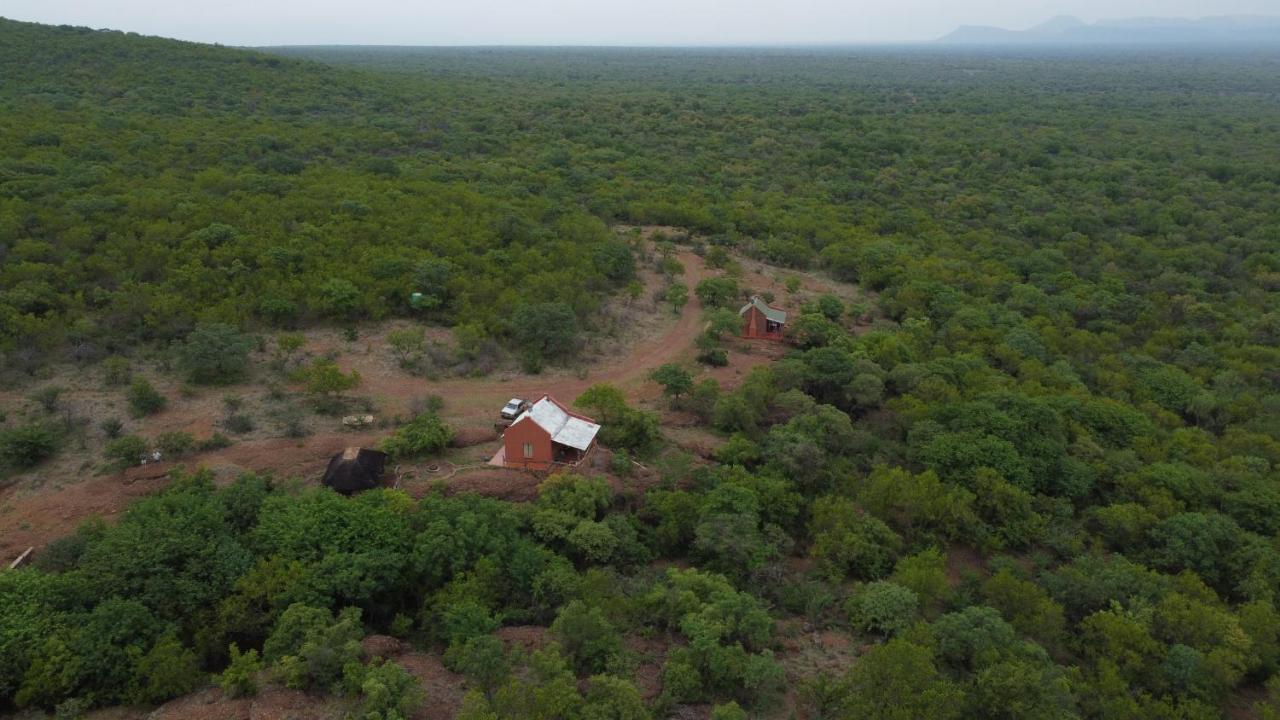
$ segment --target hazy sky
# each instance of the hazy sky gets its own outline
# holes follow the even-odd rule
[[[112,28],[177,38],[235,45],[305,44],[691,44],[846,42],[896,42],[934,39],[962,24],[988,24],[1020,29],[1060,14],[1073,14],[1085,20],[1139,16],[1201,16],[1211,14],[1280,14],[1279,0],[593,0],[0,0],[0,16],[21,20]]]

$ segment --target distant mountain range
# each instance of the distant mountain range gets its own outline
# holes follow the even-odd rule
[[[1120,44],[1253,43],[1280,44],[1280,16],[1241,15],[1237,16],[1213,16],[1196,19],[1184,18],[1136,18],[1103,20],[1090,24],[1070,16],[1060,16],[1026,30],[1011,30],[990,26],[963,26],[938,40],[943,43],[962,44]]]

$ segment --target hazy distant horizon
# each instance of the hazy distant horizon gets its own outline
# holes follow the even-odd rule
[[[314,45],[558,46],[680,46],[906,44],[932,41],[963,25],[989,25],[1021,30],[1058,15],[1073,15],[1087,22],[1124,17],[1201,17],[1207,15],[1273,15],[1280,12],[1275,0],[1222,0],[1207,8],[1202,0],[976,0],[960,5],[939,0],[904,0],[869,2],[828,0],[650,0],[644,3],[601,0],[473,0],[469,2],[410,2],[406,0],[236,0],[198,5],[159,0],[0,0],[0,16],[23,21],[105,28],[195,41],[245,46]]]

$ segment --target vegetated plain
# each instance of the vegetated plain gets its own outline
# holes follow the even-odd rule
[[[319,433],[365,402],[351,347],[387,357],[424,395],[391,426],[369,431],[410,462],[436,459],[465,427],[450,425],[449,377],[489,376],[492,388],[591,371],[609,352],[664,337],[662,321],[626,336],[638,316],[680,319],[694,297],[705,326],[688,352],[655,369],[648,394],[594,383],[571,401],[605,422],[599,465],[545,479],[528,503],[441,492],[370,491],[349,499],[290,478],[184,471],[118,516],[41,547],[28,567],[0,573],[0,705],[67,716],[123,703],[166,714],[295,712],[366,717],[571,718],[716,717],[1149,718],[1274,717],[1279,713],[1280,351],[1280,57],[1274,51],[606,50],[299,48],[258,52],[0,20],[0,331],[5,389],[0,452],[9,479],[0,513],[21,512],[15,499],[115,471],[157,445],[195,465],[241,436]],[[785,350],[766,357],[733,338],[743,297],[764,290],[791,315]],[[188,401],[223,404],[216,426],[139,436]],[[67,367],[117,398],[119,415],[92,419]],[[753,350],[741,374],[706,371]],[[691,251],[704,278],[682,281]],[[676,227],[653,237],[618,225]]]

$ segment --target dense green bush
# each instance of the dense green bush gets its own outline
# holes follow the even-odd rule
[[[127,399],[131,414],[135,417],[141,417],[157,413],[167,405],[167,401],[145,378],[137,377],[132,381],[127,392]]]
[[[390,436],[382,440],[378,445],[379,449],[396,459],[406,459],[439,452],[446,448],[453,437],[453,432],[435,413],[423,413],[401,426]]]
[[[16,469],[25,469],[33,466],[52,456],[57,450],[58,440],[53,431],[43,424],[31,423],[14,428],[0,430],[0,463]]]

